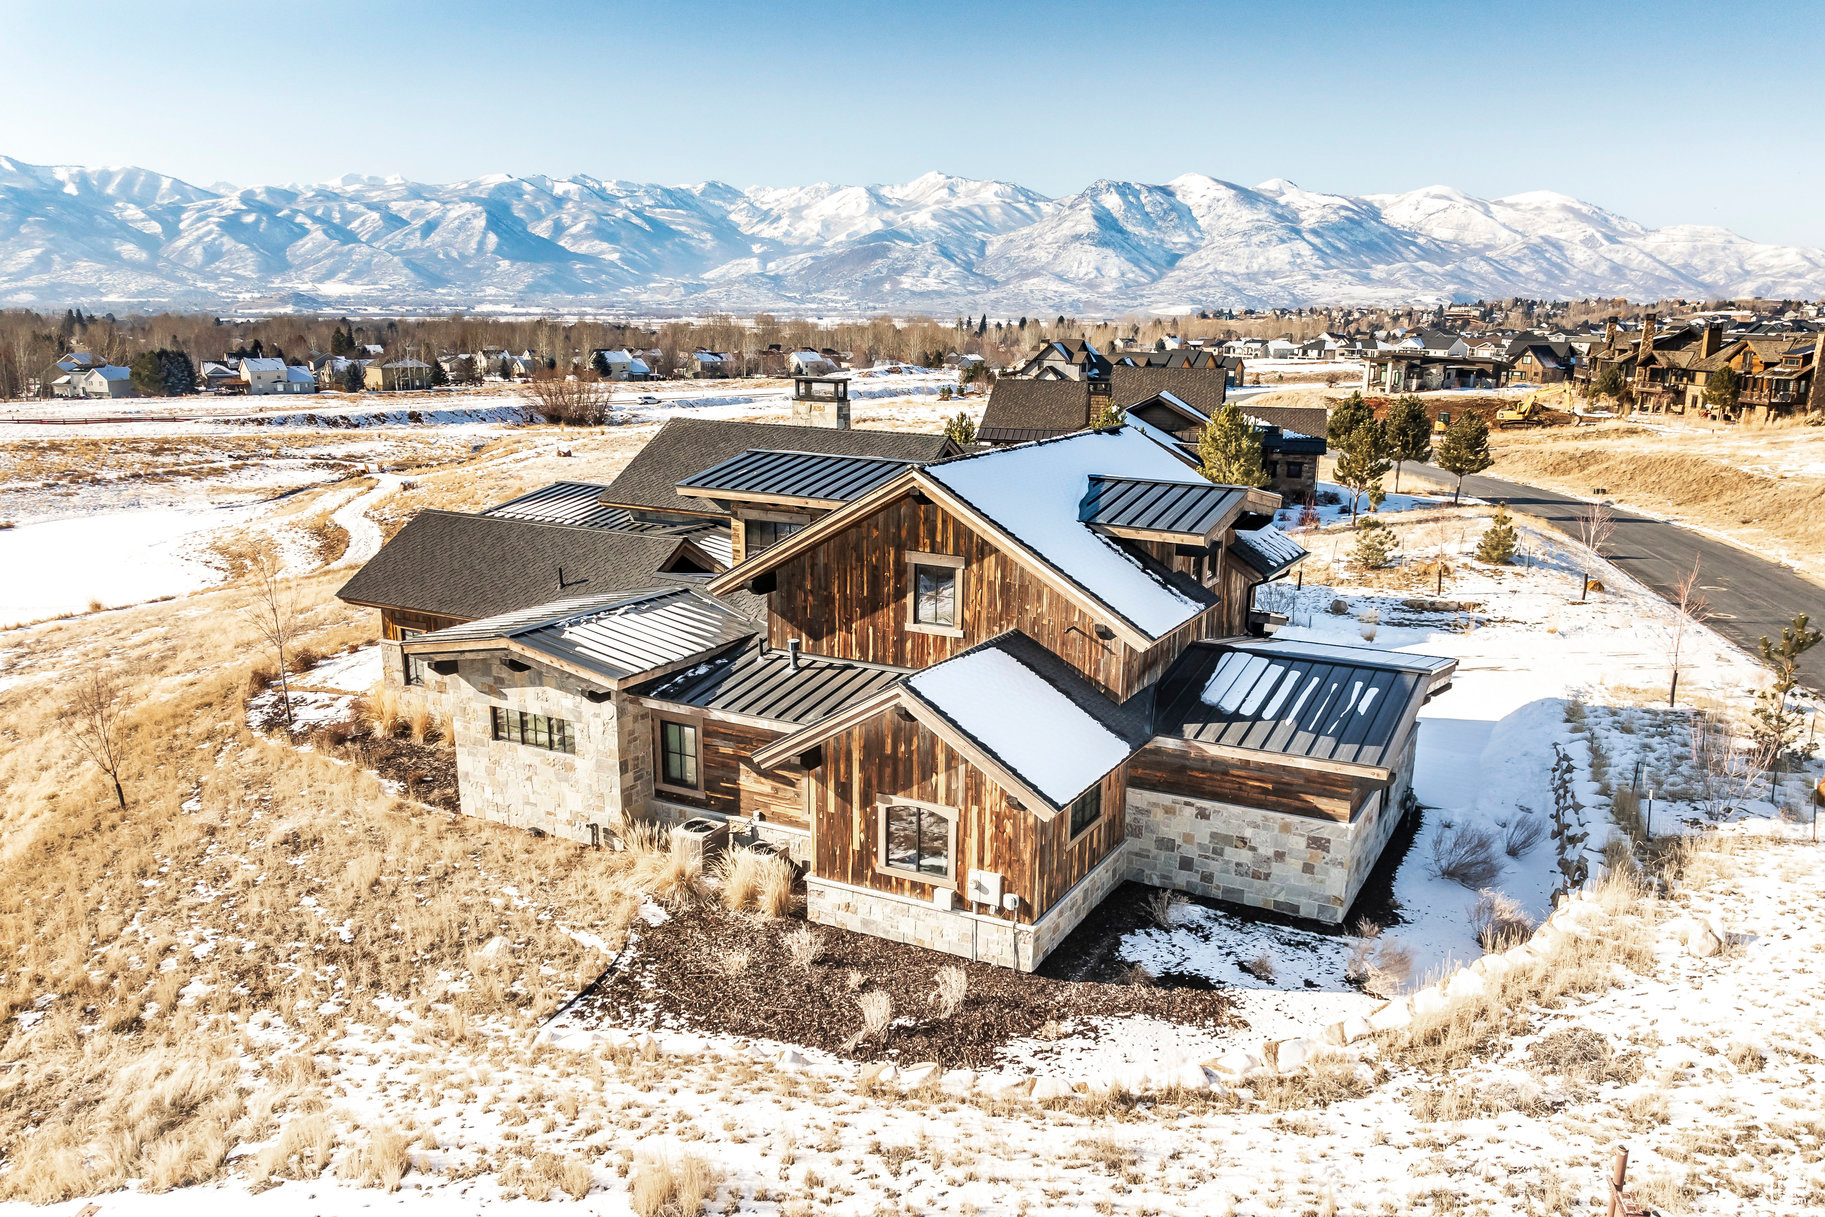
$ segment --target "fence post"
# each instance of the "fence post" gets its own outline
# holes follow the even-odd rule
[[[1622,1190],[1625,1183],[1629,1152],[1625,1145],[1617,1149],[1613,1162],[1609,1193],[1608,1217],[1626,1217],[1627,1209]]]

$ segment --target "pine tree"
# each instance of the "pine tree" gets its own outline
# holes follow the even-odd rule
[[[434,357],[429,361],[428,382],[431,388],[445,387],[448,383],[448,376],[439,358]]]
[[[1607,397],[1620,402],[1625,384],[1620,366],[1612,363],[1604,368],[1593,381],[1591,387],[1591,395],[1596,396]]]
[[[1760,638],[1758,647],[1761,658],[1774,672],[1775,678],[1772,684],[1757,695],[1757,704],[1752,714],[1752,733],[1758,744],[1767,750],[1777,767],[1784,761],[1803,762],[1814,751],[1815,743],[1801,740],[1802,715],[1788,703],[1790,696],[1798,682],[1797,665],[1799,658],[1822,641],[1821,631],[1810,627],[1808,614],[1799,614],[1783,630],[1778,644],[1765,636]]]
[[[1368,516],[1355,523],[1356,537],[1352,555],[1355,562],[1365,569],[1376,569],[1387,566],[1398,557],[1398,539],[1379,518]]]
[[[1491,524],[1479,541],[1475,551],[1477,560],[1490,564],[1506,564],[1512,559],[1518,544],[1518,533],[1505,506],[1498,504]]]
[[[1374,422],[1373,410],[1364,400],[1359,390],[1333,408],[1329,414],[1327,426],[1327,439],[1330,447],[1342,448],[1350,434],[1366,423]]]
[[[961,448],[975,443],[977,431],[976,425],[965,411],[960,411],[947,421],[944,430],[946,437]]]
[[[1487,422],[1473,411],[1466,411],[1450,424],[1434,456],[1435,463],[1441,468],[1455,475],[1454,504],[1459,501],[1463,476],[1482,472],[1494,463],[1489,448]]]
[[[341,383],[344,390],[350,393],[358,393],[364,390],[365,385],[364,370],[360,364],[352,360],[344,367],[341,377]]]
[[[166,386],[164,370],[158,351],[145,351],[134,358],[129,367],[129,380],[135,392],[142,396],[166,396]]]
[[[1351,519],[1356,520],[1361,500],[1366,494],[1372,506],[1379,506],[1385,497],[1380,480],[1392,469],[1387,454],[1385,430],[1381,424],[1370,421],[1357,427],[1347,435],[1335,459],[1334,475],[1345,488],[1351,491]]]
[[[976,333],[978,337],[982,337],[986,335],[988,321],[986,311],[985,311],[977,327]]]
[[[1089,425],[1092,430],[1105,430],[1122,426],[1125,421],[1125,411],[1115,406],[1111,397],[1103,396],[1098,399],[1098,404],[1092,414]]]
[[[1741,389],[1741,378],[1733,367],[1726,365],[1708,376],[1704,390],[1704,399],[1707,405],[1721,411],[1732,411],[1737,407]]]
[[[1206,425],[1198,441],[1198,454],[1202,471],[1207,478],[1219,484],[1254,487],[1266,486],[1269,480],[1264,467],[1261,434],[1243,415],[1237,402],[1229,399]]]
[[[1422,402],[1416,396],[1406,395],[1398,399],[1390,410],[1386,422],[1389,453],[1394,462],[1395,472],[1394,490],[1398,494],[1402,464],[1408,461],[1423,462],[1431,457],[1431,420]]]
[[[345,356],[351,348],[349,340],[341,328],[333,328],[329,346],[329,353],[333,356]]]

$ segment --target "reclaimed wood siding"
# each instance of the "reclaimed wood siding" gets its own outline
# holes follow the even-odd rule
[[[1380,784],[1345,774],[1211,755],[1192,743],[1169,743],[1155,740],[1129,761],[1129,783],[1143,789],[1347,823],[1364,795]]]
[[[1026,923],[1033,922],[1123,839],[1124,787],[1120,770],[1104,781],[1105,817],[1074,844],[1066,841],[1068,822],[1063,816],[1044,824],[1029,812],[1011,806],[1005,793],[945,742],[918,723],[889,710],[826,741],[823,764],[809,774],[813,824],[812,873],[818,877],[925,901],[939,885],[877,870],[879,820],[876,797],[907,798],[957,809],[954,873],[961,903],[971,868],[1002,874],[1006,891],[1022,897],[1018,913],[977,905],[977,912]]]
[[[753,819],[795,828],[808,827],[796,763],[771,773],[757,770],[748,759],[754,751],[779,738],[779,732],[706,719],[699,722],[700,764],[703,780],[703,792],[693,795],[669,788],[659,793],[666,801],[702,808],[729,816]]]
[[[927,667],[1013,628],[1024,631],[1118,701],[1132,694],[1130,649],[1118,639],[1105,641],[1095,637],[1096,620],[935,503],[919,504],[903,497],[779,567],[769,615],[769,642],[780,648],[796,637],[809,653],[915,668]],[[960,638],[906,629],[909,566],[905,556],[909,551],[954,555],[966,560],[958,610]]]
[[[393,609],[381,609],[382,636],[389,641],[403,641],[403,631],[429,632],[463,623],[466,619]]]

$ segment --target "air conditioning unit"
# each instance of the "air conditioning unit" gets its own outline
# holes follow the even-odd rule
[[[981,904],[994,905],[1001,904],[1004,877],[999,873],[973,869],[968,872],[967,891],[967,900],[973,905]]]

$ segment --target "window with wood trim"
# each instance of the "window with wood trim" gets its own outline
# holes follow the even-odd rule
[[[1075,799],[1069,808],[1069,839],[1074,840],[1102,819],[1103,809],[1101,783],[1100,782]]]
[[[890,800],[883,797],[878,804],[878,866],[884,871],[903,874],[930,882],[954,882],[955,831],[956,809],[910,800]]]
[[[495,706],[491,708],[493,739],[521,744],[574,755],[576,751],[576,735],[574,725],[565,719]]]
[[[657,780],[661,786],[691,790],[701,790],[700,745],[700,733],[696,723],[669,719],[658,719]]]
[[[407,686],[423,686],[426,682],[426,676],[429,670],[427,660],[420,656],[402,653],[403,681]],[[402,627],[398,630],[402,644],[423,634],[424,630],[408,629]]]
[[[960,626],[964,559],[953,555],[910,552],[906,555],[908,564],[908,599],[906,625],[912,630],[961,637]]]

